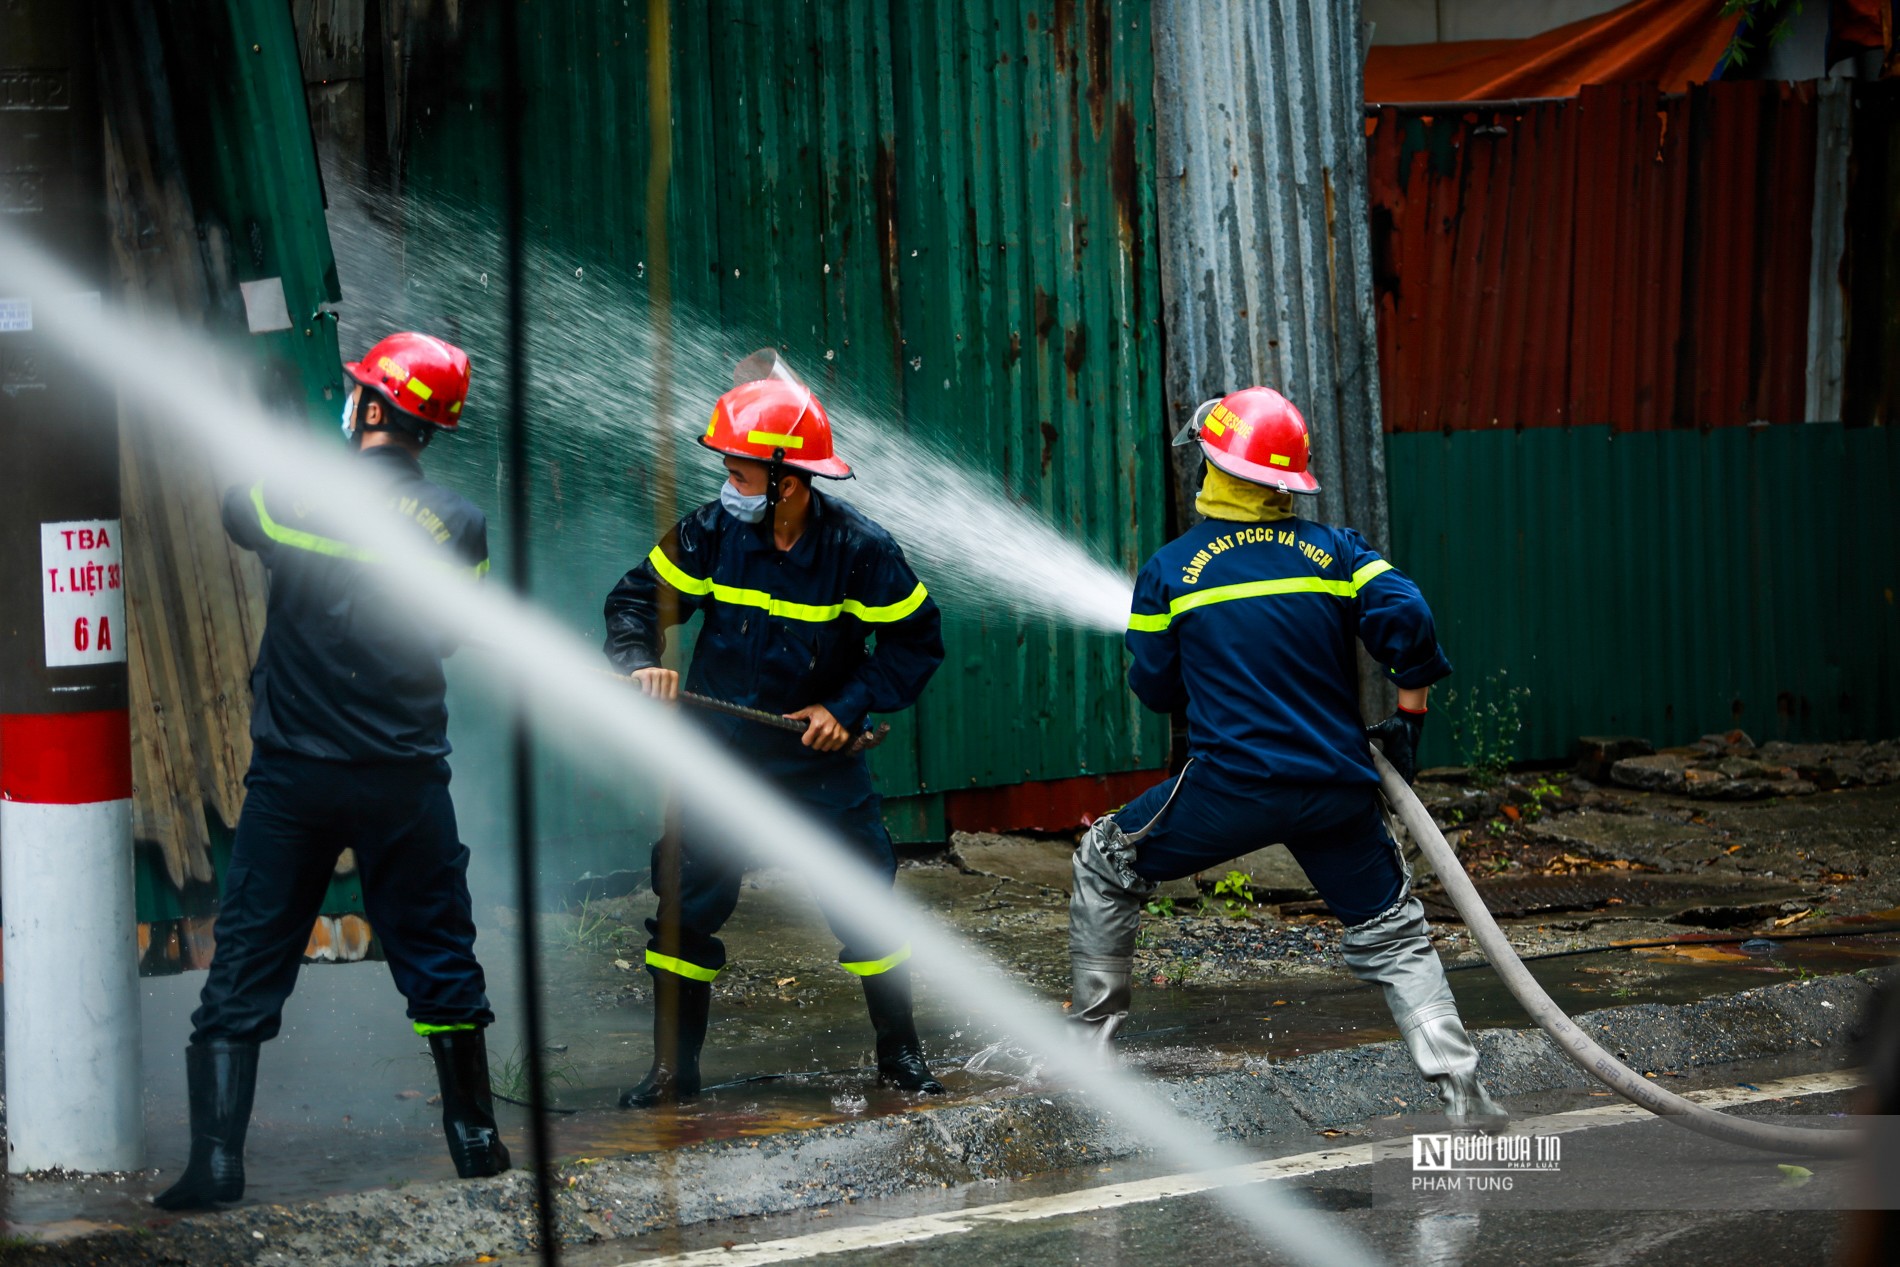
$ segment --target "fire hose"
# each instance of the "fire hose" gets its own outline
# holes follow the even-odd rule
[[[1725,1115],[1680,1097],[1634,1072],[1589,1037],[1559,1008],[1530,973],[1496,923],[1466,872],[1418,797],[1375,748],[1373,755],[1386,801],[1431,864],[1471,934],[1510,992],[1565,1055],[1587,1074],[1632,1103],[1705,1136],[1752,1148],[1815,1156],[1845,1156],[1858,1152],[1863,1144],[1861,1131],[1794,1127]]]
[[[694,709],[730,716],[789,733],[802,735],[808,728],[809,723],[806,719],[790,717],[767,710],[754,708],[718,698],[681,690],[677,696],[681,703]],[[856,755],[879,745],[889,736],[889,723],[881,723],[874,728],[867,727],[858,733],[842,751],[846,755]],[[631,681],[627,675],[603,669],[603,673],[624,683]]]
[[[681,702],[696,709],[731,716],[790,733],[803,734],[808,728],[808,721],[682,690],[678,695]],[[842,752],[852,756],[877,746],[889,735],[889,723],[880,723],[875,729],[867,728],[859,732]]]

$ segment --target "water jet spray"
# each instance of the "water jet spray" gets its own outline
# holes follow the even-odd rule
[[[708,500],[724,473],[705,466],[703,489],[695,466],[678,467],[675,449],[693,454],[713,399],[732,382],[733,368],[767,340],[695,314],[664,290],[651,290],[644,311],[628,299],[661,283],[665,272],[649,259],[643,281],[590,261],[577,282],[572,261],[547,247],[530,247],[528,265],[538,308],[557,312],[532,327],[533,393],[544,416],[561,419],[565,435],[544,434],[549,445],[568,446],[579,469],[597,462],[600,446],[655,453],[633,495],[652,498],[655,536],[672,527],[675,483],[683,505]],[[1121,635],[1129,608],[1136,557],[1110,561],[1051,524],[1031,498],[975,471],[937,438],[905,430],[893,405],[829,376],[812,381],[860,478],[838,490],[894,534],[935,595],[1094,633]],[[484,261],[502,253],[501,240],[473,212],[446,201],[412,200],[407,213],[413,230],[401,239],[358,208],[369,197],[351,190],[347,173],[340,173],[330,220],[340,273],[356,304],[343,314],[343,335],[359,342],[386,328],[452,328],[476,358],[504,344],[500,295],[480,281]],[[543,468],[570,453],[552,447],[532,457]],[[694,405],[677,409],[683,384]],[[604,559],[602,576],[625,570]],[[390,278],[414,278],[392,288]]]

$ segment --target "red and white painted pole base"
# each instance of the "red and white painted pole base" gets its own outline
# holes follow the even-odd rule
[[[33,1],[0,5],[0,76],[19,87],[0,114],[0,154],[20,155],[28,197],[8,200],[8,227],[84,279],[80,294],[39,294],[0,274],[0,359],[6,365],[6,390],[0,393],[0,924],[3,928],[7,1170],[17,1173],[53,1168],[98,1172],[133,1170],[141,1165],[140,1036],[124,579],[120,514],[118,408],[112,392],[60,353],[59,329],[84,330],[111,278],[102,123],[96,77],[94,6]]]
[[[0,715],[0,927],[4,928],[7,1170],[15,1174],[56,1167],[87,1172],[125,1171],[141,1166],[140,1033],[132,839],[129,725],[125,709],[94,712]]]

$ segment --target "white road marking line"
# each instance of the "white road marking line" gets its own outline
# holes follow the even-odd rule
[[[1409,1135],[1274,1159],[1224,1171],[1177,1174],[941,1213],[872,1222],[783,1239],[627,1261],[621,1267],[755,1267],[854,1251],[885,1248],[971,1232],[990,1225],[1024,1223],[1194,1195],[1222,1186],[1301,1177],[1327,1171],[1365,1166],[1411,1156],[1413,1136]],[[1796,1096],[1814,1095],[1853,1089],[1864,1081],[1859,1071],[1842,1071],[1762,1083],[1757,1090],[1736,1086],[1687,1093],[1684,1097],[1714,1109]],[[1510,1133],[1566,1134],[1651,1117],[1644,1108],[1620,1102],[1513,1122]]]

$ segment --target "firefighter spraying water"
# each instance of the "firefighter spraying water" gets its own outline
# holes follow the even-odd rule
[[[687,681],[692,693],[748,708],[780,712],[796,729],[792,733],[727,710],[702,713],[717,738],[839,833],[888,885],[895,877],[895,856],[859,740],[868,716],[910,707],[944,657],[937,607],[889,534],[850,505],[813,487],[813,479],[846,480],[853,471],[834,451],[830,422],[819,400],[769,351],[741,362],[733,388],[719,398],[700,444],[721,457],[728,477],[717,498],[686,516],[606,599],[607,653],[649,695],[667,700],[679,696],[678,673],[660,665],[668,626],[702,613],[703,621]],[[655,851],[651,872],[661,908],[650,921],[645,961],[655,985],[655,1053],[650,1073],[620,1099],[623,1107],[647,1107],[695,1096],[714,983],[727,961],[718,932],[737,906],[742,864],[711,847],[689,809],[678,834]],[[839,965],[860,978],[875,1034],[878,1080],[909,1091],[942,1092],[927,1066],[913,1021],[907,943],[896,945],[863,927],[849,908],[820,890],[818,902],[840,943]]]
[[[1202,405],[1176,442],[1199,445],[1207,464],[1196,509],[1206,518],[1149,559],[1138,575],[1128,634],[1130,688],[1152,710],[1187,710],[1190,758],[1182,773],[1096,821],[1075,854],[1070,923],[1074,1019],[1107,1044],[1130,1013],[1133,958],[1143,899],[1161,882],[1188,876],[1278,841],[1285,844],[1345,930],[1342,951],[1353,974],[1380,985],[1415,1065],[1437,1091],[1455,1125],[1492,1128],[1508,1120],[1477,1078],[1478,1054],[1462,1024],[1401,856],[1383,821],[1368,738],[1379,739],[1397,768],[1412,776],[1430,686],[1452,672],[1418,588],[1352,531],[1298,518],[1292,498],[1317,493],[1307,428],[1297,409],[1277,392],[1257,386]],[[1361,728],[1356,695],[1356,643],[1385,665],[1400,695],[1398,712],[1368,732]]]

